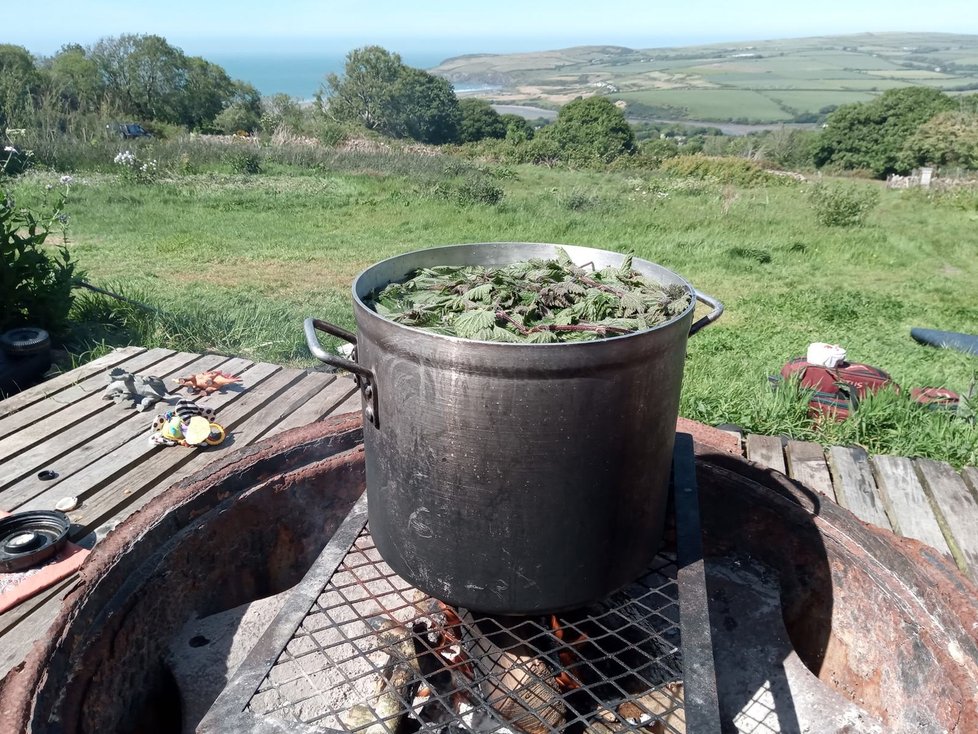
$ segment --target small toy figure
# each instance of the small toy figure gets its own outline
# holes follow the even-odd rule
[[[181,399],[174,408],[159,415],[153,421],[150,442],[155,445],[171,446],[177,445],[197,447],[218,445],[224,441],[226,433],[224,427],[213,421],[214,409],[199,406],[189,400]]]
[[[117,403],[131,401],[138,411],[146,411],[161,400],[167,400],[170,396],[162,379],[155,376],[135,375],[117,367],[108,372],[108,382],[103,399],[108,400],[113,400]]]
[[[230,375],[220,371],[212,370],[185,377],[179,378],[177,383],[181,387],[185,387],[200,394],[210,394],[218,390],[227,385],[241,382],[241,377]]]

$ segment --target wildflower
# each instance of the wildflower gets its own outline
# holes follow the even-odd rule
[[[70,185],[73,181],[73,177],[69,175],[62,175],[59,182],[63,185]]]
[[[45,186],[45,190],[49,191],[53,189],[53,188],[52,184],[48,184],[46,185]]]
[[[10,153],[17,153],[17,149],[12,146],[5,146],[3,151]]]

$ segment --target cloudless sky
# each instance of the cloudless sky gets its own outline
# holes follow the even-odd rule
[[[100,0],[9,0],[0,14],[0,43],[22,44],[35,54],[51,54],[66,42],[90,43],[103,36],[131,33],[156,33],[191,54],[242,52],[333,53],[374,42],[401,52],[500,52],[554,48],[582,44],[619,44],[638,48],[693,43],[781,38],[852,32],[917,31],[978,33],[978,0],[821,0],[813,3],[794,0],[670,0],[590,0],[487,0],[480,2],[425,0],[352,0],[341,2],[306,0]]]

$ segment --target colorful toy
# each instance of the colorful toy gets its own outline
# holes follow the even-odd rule
[[[154,418],[150,440],[153,445],[173,446],[178,445],[192,447],[213,446],[222,443],[227,435],[224,427],[213,421],[215,413],[213,409],[199,406],[188,400],[180,399],[174,408]]]
[[[213,370],[192,375],[188,377],[183,377],[178,379],[178,386],[185,387],[200,394],[210,394],[222,388],[227,385],[241,382],[241,377],[227,374],[219,371]]]
[[[108,374],[109,383],[106,388],[102,399],[113,400],[117,403],[131,401],[138,411],[146,411],[158,401],[168,399],[170,395],[162,379],[154,376],[135,375],[117,367],[111,370]]]

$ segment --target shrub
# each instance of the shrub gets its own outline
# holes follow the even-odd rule
[[[866,186],[844,185],[840,184],[832,185],[817,183],[811,189],[808,194],[809,201],[815,213],[816,222],[825,226],[844,227],[854,227],[863,225],[868,215],[879,201],[879,192],[874,188]]]
[[[65,246],[55,248],[45,247],[45,241],[53,229],[60,228],[65,234],[68,220],[65,209],[71,178],[65,175],[62,179],[63,189],[49,211],[42,214],[28,208],[18,208],[10,193],[0,193],[0,296],[0,331],[23,325],[39,326],[55,334],[64,332],[72,302],[72,288],[76,272],[76,266]]]
[[[457,183],[453,182],[439,182],[432,188],[431,192],[434,197],[453,202],[461,206],[469,206],[479,204],[496,205],[503,199],[504,193],[502,189],[489,181],[482,178],[470,178]]]
[[[241,174],[252,175],[263,173],[260,154],[255,150],[247,150],[233,146],[225,152],[225,159],[232,172]]]
[[[679,177],[701,179],[723,184],[733,184],[746,187],[774,185],[789,185],[794,183],[793,179],[768,173],[760,166],[754,162],[743,158],[723,157],[713,157],[701,155],[686,155],[665,159],[661,162],[659,170],[666,174]]]

